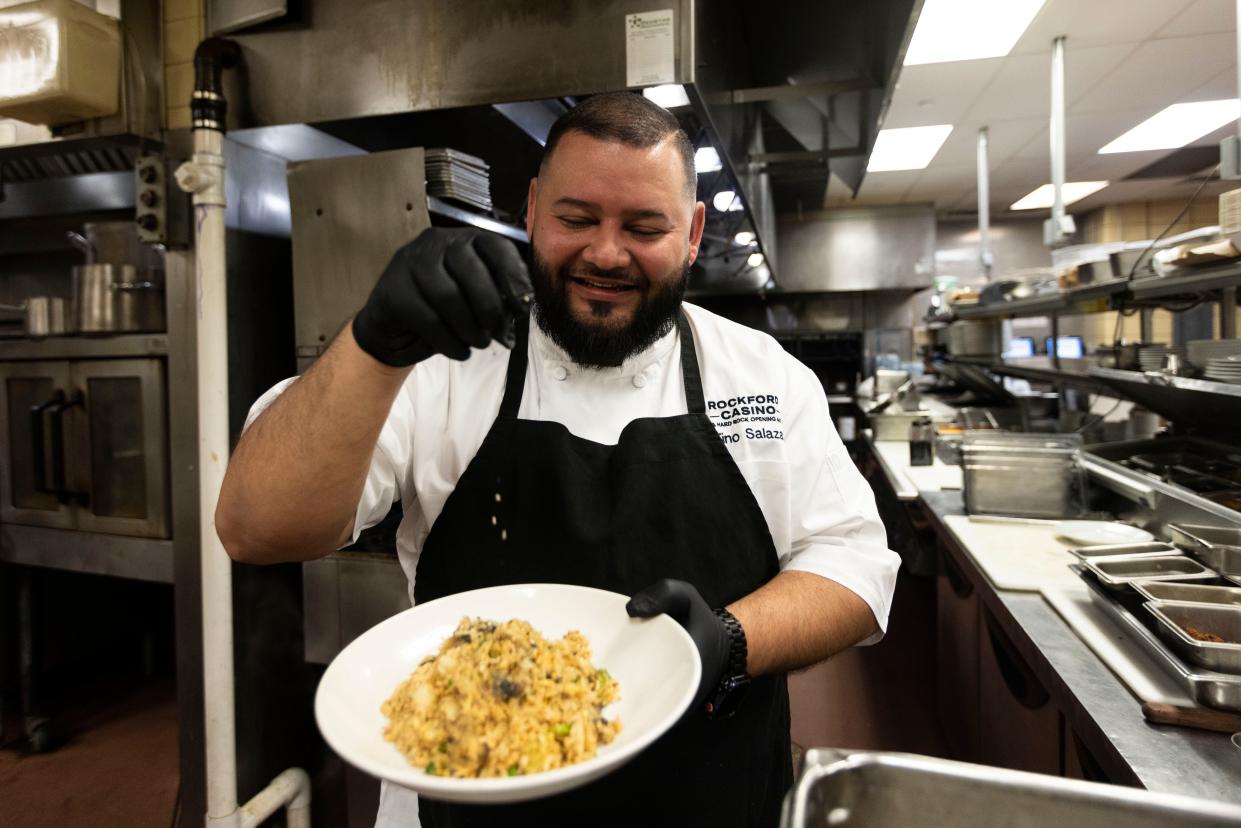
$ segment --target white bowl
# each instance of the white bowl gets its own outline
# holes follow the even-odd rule
[[[1142,543],[1154,540],[1154,535],[1140,528],[1117,522],[1101,521],[1066,521],[1055,525],[1054,530],[1056,535],[1083,546]]]
[[[325,740],[343,759],[369,774],[440,800],[481,803],[512,802],[537,798],[572,789],[620,767],[674,725],[689,706],[700,681],[701,666],[696,646],[682,627],[664,614],[651,619],[630,619],[624,609],[628,596],[585,587],[553,584],[531,584],[487,588],[449,596],[411,608],[371,628],[343,649],[327,668],[316,692],[315,717]],[[594,666],[606,669],[619,684],[620,699],[607,708],[607,716],[621,720],[621,733],[589,760],[554,770],[506,778],[460,779],[429,775],[413,765],[382,735],[387,721],[379,708],[427,655],[434,655],[464,615],[502,622],[515,618],[527,621],[547,639],[557,639],[575,628],[588,638]]]

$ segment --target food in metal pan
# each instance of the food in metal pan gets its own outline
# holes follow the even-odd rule
[[[594,757],[599,746],[611,742],[622,728],[619,720],[605,718],[603,708],[619,698],[619,687],[606,670],[592,666],[588,641],[580,632],[571,631],[558,641],[548,641],[527,622],[515,619],[503,623],[465,617],[435,656],[426,658],[381,707],[389,721],[384,734],[415,766],[432,775],[463,778],[516,776],[555,769]]]
[[[1214,633],[1200,630],[1192,626],[1186,625],[1184,628],[1187,634],[1196,640],[1205,642],[1216,643],[1232,643]]]

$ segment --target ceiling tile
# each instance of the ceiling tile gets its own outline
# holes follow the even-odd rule
[[[1147,39],[1152,36],[1182,12],[1193,0],[1103,0],[1049,0],[1009,54],[1050,53],[1051,40],[1060,35],[1068,36],[1069,44],[1096,45],[1131,43]]]
[[[996,166],[1019,151],[1041,130],[1046,131],[1046,117],[993,122],[988,124],[988,155],[990,165]],[[976,165],[978,131],[981,123],[967,121],[955,127],[931,163],[933,167],[941,165],[955,166]]]
[[[957,124],[964,112],[990,81],[1002,63],[1002,59],[992,59],[909,66],[902,69],[893,99],[882,128],[896,128],[940,124]]]
[[[977,121],[992,121],[1022,118],[1050,117],[1050,58],[1046,55],[1019,55],[1006,58],[991,84],[978,96],[966,114],[967,118]],[[1084,48],[1071,43],[1066,52],[1066,100],[1070,107],[1089,92],[1097,83],[1125,61],[1135,47],[1128,44]]]
[[[1236,63],[1236,38],[1233,32],[1216,34],[1153,40],[1141,44],[1112,72],[1100,80],[1085,96],[1069,102],[1069,112],[1100,112],[1150,106],[1156,111],[1178,101],[1188,100],[1189,95]]]
[[[1205,34],[1223,31],[1235,31],[1236,19],[1235,0],[1195,0],[1160,29],[1155,37],[1178,37],[1199,34]]]

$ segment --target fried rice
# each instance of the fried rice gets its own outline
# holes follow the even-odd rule
[[[463,778],[515,776],[554,769],[592,758],[600,745],[610,743],[621,730],[620,721],[604,717],[603,708],[619,698],[619,687],[606,670],[592,666],[588,641],[580,632],[570,631],[561,640],[548,642],[525,621],[513,620],[502,623],[466,617],[436,655],[425,659],[380,708],[389,721],[384,734],[413,764],[432,775]]]

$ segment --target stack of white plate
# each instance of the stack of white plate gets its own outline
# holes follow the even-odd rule
[[[1183,357],[1183,349],[1176,347],[1171,347],[1159,345],[1141,346],[1138,352],[1139,367],[1144,371],[1158,371],[1163,368],[1165,357],[1170,354],[1175,354]]]
[[[1208,359],[1203,374],[1204,378],[1215,381],[1241,384],[1241,355],[1233,355],[1233,356],[1215,357]]]
[[[1209,339],[1207,340],[1195,340],[1187,343],[1186,354],[1187,360],[1196,367],[1205,368],[1208,361],[1214,358],[1241,355],[1241,339]]]
[[[480,211],[489,212],[492,208],[488,164],[479,158],[454,149],[442,148],[429,148],[425,150],[426,190],[428,195],[453,200]]]

